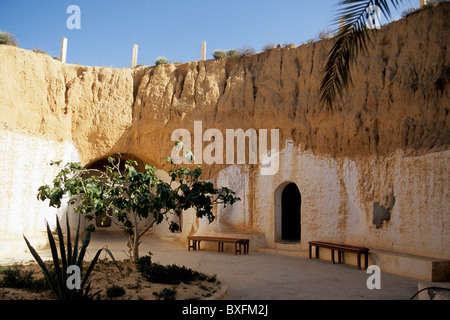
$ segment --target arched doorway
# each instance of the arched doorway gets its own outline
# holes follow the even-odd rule
[[[101,230],[116,231],[122,231],[122,228],[118,224],[114,223],[110,217],[112,212],[108,210],[108,214],[104,213],[102,215],[95,217],[95,226],[97,231]],[[145,167],[144,162],[137,157],[133,155],[124,153],[120,155],[119,169],[122,173],[125,169],[125,165],[127,160],[133,160],[137,162],[137,165],[135,165],[136,171],[143,172]],[[106,156],[96,160],[85,166],[86,169],[94,169],[106,173],[105,165],[112,166],[108,159],[110,157]],[[110,156],[116,160],[115,164],[117,164],[118,158],[118,154],[114,154]]]
[[[299,242],[301,237],[301,196],[298,188],[295,183],[288,183],[284,188],[281,195],[281,240],[284,241],[295,242]]]
[[[274,241],[280,243],[299,243],[301,240],[301,195],[299,189],[295,183],[290,181],[287,181],[279,185],[274,194],[274,237]]]

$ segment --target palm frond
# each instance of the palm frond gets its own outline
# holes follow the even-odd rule
[[[343,90],[351,83],[351,78],[350,67],[354,63],[359,54],[367,52],[368,45],[372,45],[371,37],[376,30],[367,28],[367,11],[370,7],[374,6],[378,7],[385,18],[390,20],[391,14],[390,7],[397,8],[399,4],[403,0],[341,0],[338,5],[341,7],[337,12],[336,19],[340,25],[341,19],[344,19],[344,25],[338,28],[337,34],[334,38],[334,44],[328,55],[328,58],[323,70],[323,77],[320,90],[320,102],[322,106],[327,106],[330,110],[337,94],[342,95]]]

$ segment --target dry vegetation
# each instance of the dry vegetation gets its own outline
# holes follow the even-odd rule
[[[209,277],[204,280],[195,280],[188,284],[182,282],[179,284],[171,284],[151,283],[138,271],[134,263],[126,261],[118,261],[121,273],[112,261],[104,260],[100,260],[97,264],[90,277],[91,285],[90,295],[93,295],[100,291],[93,299],[108,300],[139,300],[174,299],[178,300],[195,299],[206,299],[212,296],[220,290],[222,286],[220,282],[216,281],[214,277]],[[50,300],[54,299],[52,291],[44,286],[43,275],[39,266],[35,262],[9,266],[0,266],[0,300]],[[18,270],[22,279],[29,278],[27,275],[32,273],[32,278],[39,284],[32,288],[16,288],[4,285],[7,270],[12,268]],[[113,296],[124,292],[122,296]]]

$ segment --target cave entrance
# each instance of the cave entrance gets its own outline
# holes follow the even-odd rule
[[[122,231],[121,227],[114,222],[106,213],[105,213],[100,216],[96,217],[95,222],[95,226],[99,228],[99,230],[104,229],[110,231]],[[125,169],[125,164],[127,160],[133,160],[137,162],[137,166],[134,166],[138,172],[145,172],[145,163],[139,158],[131,154],[123,153],[121,155],[119,169],[123,172]],[[91,163],[86,166],[87,169],[95,169],[105,173],[105,165],[111,166],[108,160],[109,157],[104,157]],[[183,214],[179,215],[175,213],[170,216],[170,221],[176,222],[179,226],[179,230],[174,233],[181,233],[183,225]],[[161,179],[167,182],[170,182],[170,177],[165,171],[161,170],[156,170],[156,176]],[[115,154],[110,156],[117,159],[117,154]],[[152,219],[152,215],[148,215],[150,216],[146,219]],[[146,224],[144,222],[141,226]],[[108,212],[109,214],[112,212]]]
[[[295,183],[289,183],[284,189],[282,193],[282,226],[281,237],[283,241],[288,241],[299,242],[300,240],[301,227],[300,222],[300,216],[301,198],[299,190]]]
[[[108,214],[104,213],[102,215],[95,217],[95,227],[117,231],[118,230],[122,230],[117,226],[111,224],[112,220],[110,217],[112,212],[109,209]],[[140,172],[144,171],[145,166],[143,162],[135,156],[127,154],[121,154],[119,169],[122,171],[125,170],[125,164],[127,160],[135,160],[137,163],[136,169]],[[103,157],[87,165],[85,169],[94,169],[102,172],[106,172],[105,165],[111,166],[108,160],[109,157]],[[110,156],[117,160],[117,154]]]
[[[275,192],[275,242],[284,243],[299,243],[301,239],[301,194],[296,184],[292,182],[285,182],[279,186]]]

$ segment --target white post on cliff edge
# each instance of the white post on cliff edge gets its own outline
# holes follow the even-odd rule
[[[136,44],[134,44],[133,49],[132,64],[132,68],[135,68],[137,63],[138,47],[138,45]]]
[[[201,59],[201,61],[205,61],[206,57],[206,41],[203,41],[202,44]]]
[[[62,38],[61,53],[60,61],[63,63],[66,63],[67,49],[67,45],[68,39],[66,38]]]

